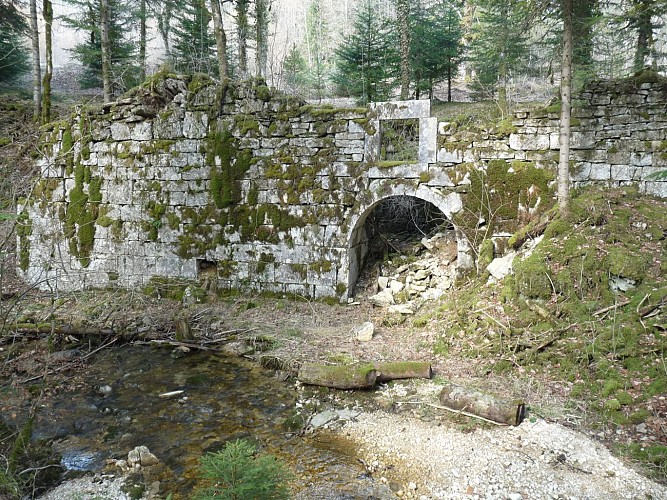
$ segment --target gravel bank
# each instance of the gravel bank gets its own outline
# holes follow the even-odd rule
[[[562,426],[537,419],[526,421],[517,427],[500,427],[489,429],[479,429],[469,433],[402,415],[374,412],[361,414],[355,421],[348,422],[342,432],[361,444],[361,453],[374,477],[384,481],[385,474],[402,476],[403,481],[393,486],[399,497],[425,499],[606,499],[651,499],[667,498],[667,488],[641,476],[612,455],[604,446],[579,433]]]

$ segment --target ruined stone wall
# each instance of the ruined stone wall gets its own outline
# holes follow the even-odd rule
[[[571,157],[571,180],[574,187],[596,183],[612,186],[637,184],[641,192],[667,198],[667,182],[655,178],[656,173],[667,169],[667,83],[663,80],[639,82],[629,79],[621,82],[596,82],[589,85],[576,99],[572,114]],[[499,159],[507,160],[509,168],[521,169],[530,163],[540,167],[555,168],[558,162],[560,105],[556,104],[542,109],[523,110],[516,112],[511,122],[489,130],[461,131],[449,123],[439,123],[440,130],[438,160],[446,165],[461,165],[469,162],[485,168],[489,163]]]
[[[24,277],[43,288],[67,290],[108,286],[150,286],[162,278],[205,279],[209,285],[314,296],[346,296],[356,280],[369,245],[363,222],[378,202],[395,195],[415,196],[435,204],[454,224],[458,246],[457,267],[462,270],[474,266],[482,239],[509,232],[554,204],[554,173],[558,158],[557,109],[520,111],[515,118],[484,128],[470,129],[431,117],[429,101],[381,103],[365,108],[316,107],[275,92],[259,82],[221,88],[204,78],[160,75],[120,101],[93,109],[80,109],[72,119],[50,125],[42,139],[42,175],[20,211],[18,231],[19,266]],[[649,179],[648,175],[665,167],[667,119],[663,86],[648,83],[619,93],[599,85],[583,94],[586,106],[576,108],[573,138],[573,182],[637,183],[648,193],[667,195],[666,183]],[[418,120],[418,150],[411,161],[385,161],[382,156],[382,132],[388,120]]]

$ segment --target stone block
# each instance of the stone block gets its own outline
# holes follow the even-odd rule
[[[436,161],[437,142],[437,129],[438,123],[437,118],[433,117],[419,118],[419,147],[418,158],[420,163],[424,164],[433,163]]]
[[[659,181],[648,181],[650,182],[645,182],[644,187],[644,193],[662,198],[667,198],[667,182],[663,181],[657,182]]]
[[[458,164],[463,162],[463,151],[456,149],[451,151],[444,148],[440,148],[437,154],[437,161],[444,163]]]
[[[545,150],[550,148],[550,137],[547,135],[526,135],[513,133],[515,134],[510,134],[509,143],[510,148],[517,150]]]
[[[611,166],[608,164],[590,164],[590,171],[589,180],[611,180]]]
[[[148,121],[145,121],[134,124],[130,129],[130,138],[135,141],[148,141],[153,139],[152,122]]]
[[[379,119],[383,120],[394,119],[409,119],[426,117],[430,117],[430,100],[414,100],[412,101],[398,101],[379,103],[371,103],[370,109],[376,113]]]
[[[200,139],[206,137],[208,126],[208,116],[206,113],[199,111],[194,112],[186,111],[183,122],[183,134],[186,138],[193,139]]]
[[[590,133],[575,132],[571,132],[570,143],[571,149],[589,149],[595,146],[596,142],[594,134]]]
[[[110,127],[111,133],[111,137],[113,140],[122,141],[131,139],[131,134],[130,127],[127,123],[119,122],[112,122]]]

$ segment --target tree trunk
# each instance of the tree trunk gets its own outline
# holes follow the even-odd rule
[[[257,76],[265,78],[266,76],[266,71],[268,55],[268,34],[269,12],[269,0],[256,0],[256,66]]]
[[[573,0],[563,0],[562,8],[563,14],[563,55],[561,73],[561,105],[560,128],[560,153],[557,180],[557,192],[560,212],[564,214],[568,212],[570,199],[569,184],[569,164],[571,121],[571,92],[572,70],[572,38],[573,34],[572,23]]]
[[[100,21],[101,43],[102,67],[103,97],[105,102],[110,102],[112,98],[111,79],[110,43],[109,36],[109,0],[100,0]]]
[[[430,379],[432,375],[431,364],[423,362],[380,362],[376,363],[365,363],[346,365],[327,365],[316,363],[302,363],[298,373],[298,380],[306,384],[343,389],[359,389],[370,388],[377,382],[383,382],[396,379],[423,378]]]
[[[42,98],[41,123],[45,124],[51,121],[51,82],[53,71],[52,25],[53,21],[53,9],[51,0],[43,0],[43,16],[45,24],[45,70],[42,83]]]
[[[36,0],[30,0],[30,24],[32,45],[33,69],[33,101],[34,105],[33,114],[35,121],[39,121],[41,113],[41,71],[40,56],[39,33],[39,29],[37,17],[37,9]]]
[[[422,362],[375,362],[374,367],[377,372],[377,382],[383,382],[391,380],[417,378],[431,379],[433,373],[430,363]]]
[[[229,78],[227,52],[227,41],[223,23],[221,6],[219,0],[211,0],[212,16],[213,18],[216,41],[219,75],[221,81]]]
[[[237,0],[237,15],[236,19],[237,23],[238,51],[238,67],[240,75],[239,75],[243,80],[247,75],[247,34],[249,26],[248,15],[248,0]]]
[[[451,58],[448,59],[447,79],[448,91],[447,98],[448,102],[452,102],[452,77]]]
[[[447,383],[443,388],[440,394],[440,400],[441,404],[451,409],[469,413],[497,422],[509,425],[519,425],[524,418],[525,410],[525,406],[523,402],[517,401],[503,401],[482,392],[462,387],[452,383]]]
[[[314,363],[305,363],[301,365],[298,374],[298,380],[305,384],[321,386],[342,389],[361,389],[373,387],[376,381],[378,373],[372,363],[339,366],[318,364]]]
[[[401,100],[407,100],[409,95],[410,73],[410,38],[409,15],[409,7],[408,0],[397,0],[397,9],[398,27],[400,39],[400,68],[401,94]]]
[[[140,0],[140,31],[139,52],[140,74],[140,78],[142,82],[146,79],[146,48],[147,40],[146,25],[147,21],[146,4],[146,0]]]

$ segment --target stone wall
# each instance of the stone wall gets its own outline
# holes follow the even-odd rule
[[[25,278],[43,288],[74,289],[109,286],[142,287],[162,278],[203,279],[211,286],[300,294],[316,297],[349,295],[363,264],[369,239],[363,222],[380,200],[399,195],[415,196],[435,204],[454,224],[458,245],[457,267],[462,271],[473,266],[482,238],[507,233],[554,204],[553,181],[557,158],[557,113],[551,109],[518,112],[514,120],[479,129],[466,128],[431,117],[429,101],[381,103],[365,109],[312,106],[270,90],[261,81],[219,88],[206,78],[160,75],[118,102],[94,109],[80,109],[71,119],[50,125],[42,141],[41,177],[20,211],[18,237],[20,270]],[[573,141],[573,182],[639,183],[644,192],[666,195],[665,183],[651,180],[648,175],[665,167],[667,121],[664,87],[647,83],[620,93],[598,85],[582,95],[588,105],[577,108]],[[387,120],[416,120],[419,126],[418,151],[411,162],[382,161],[382,132]]]
[[[646,78],[653,81],[634,81],[630,79],[619,82],[596,82],[589,85],[576,99],[572,114],[571,157],[571,179],[574,187],[595,183],[613,186],[637,184],[641,192],[667,198],[667,183],[654,177],[657,172],[667,169],[667,84],[664,79]],[[555,168],[558,162],[560,105],[543,108],[517,111],[509,127],[505,127],[508,137],[498,137],[498,130],[467,132],[454,129],[447,123],[440,123],[440,146],[437,159],[445,165],[459,165],[466,162],[474,162],[479,165],[498,159],[535,162],[542,167]]]

